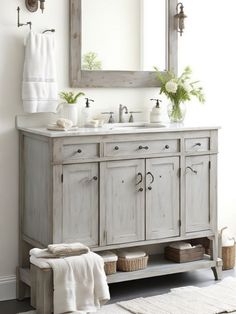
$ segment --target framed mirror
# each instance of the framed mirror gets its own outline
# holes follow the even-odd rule
[[[156,78],[156,74],[153,66],[157,66],[159,70],[163,71],[170,70],[177,72],[177,64],[178,56],[177,52],[178,44],[178,33],[176,29],[176,19],[175,19],[177,0],[70,0],[70,81],[71,87],[158,87],[159,83]]]

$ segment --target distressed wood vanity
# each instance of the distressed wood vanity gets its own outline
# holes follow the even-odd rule
[[[217,141],[218,127],[191,127],[170,125],[162,128],[130,128],[108,130],[100,129],[80,129],[76,132],[56,132],[48,131],[44,128],[20,128],[20,176],[21,180],[20,195],[20,263],[18,273],[19,277],[19,298],[21,288],[26,284],[30,285],[28,252],[31,247],[45,247],[50,243],[73,242],[81,242],[87,245],[94,251],[98,251],[141,246],[154,249],[174,241],[201,238],[209,238],[211,245],[211,256],[205,255],[203,260],[179,264],[165,260],[161,255],[152,254],[147,269],[127,273],[121,272],[108,276],[109,283],[182,272],[211,267],[217,280],[220,276],[221,262],[218,258],[217,223],[217,161],[218,145]]]

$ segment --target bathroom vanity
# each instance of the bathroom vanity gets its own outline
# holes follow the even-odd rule
[[[217,204],[217,160],[218,146],[217,139],[218,127],[167,126],[158,128],[147,125],[124,127],[117,125],[106,129],[79,129],[75,132],[61,132],[49,131],[44,128],[20,128],[20,242],[19,293],[25,283],[30,285],[28,252],[31,247],[46,247],[49,243],[81,242],[87,245],[95,252],[130,247],[152,247],[154,254],[150,256],[148,267],[144,270],[126,273],[121,272],[108,276],[108,282],[110,283],[188,271],[204,268],[212,268],[216,279],[220,279],[221,261],[218,257]],[[195,239],[208,238],[211,244],[210,255],[205,255],[203,260],[179,264],[165,260],[161,254],[155,254],[159,247],[174,241]]]

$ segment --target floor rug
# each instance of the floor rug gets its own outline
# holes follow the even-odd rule
[[[103,314],[170,314],[209,314],[232,313],[236,313],[236,278],[229,277],[218,283],[207,287],[202,288],[191,286],[180,288],[172,289],[170,293],[146,298],[139,298],[128,301],[118,302],[118,303],[105,306],[96,313]],[[31,311],[26,314],[34,314],[37,312]]]

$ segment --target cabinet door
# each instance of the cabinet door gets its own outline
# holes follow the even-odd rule
[[[180,214],[180,206],[179,187],[180,183],[179,174],[179,157],[171,157],[169,158],[163,158],[147,159],[146,164],[146,237],[148,240],[179,236],[180,232],[179,224]]]
[[[211,211],[210,207],[211,195],[211,184],[214,185],[214,184],[210,179],[210,156],[195,156],[186,158],[185,181],[185,190],[186,195],[185,198],[186,220],[186,232],[194,232],[207,230],[211,228]]]
[[[83,164],[67,165],[63,166],[63,200],[62,237],[64,242],[74,242],[78,241],[87,245],[94,246],[98,245],[98,163],[89,163]]]
[[[101,244],[114,244],[132,242],[142,240],[144,240],[144,211],[144,195],[145,195],[143,179],[144,171],[144,160],[130,160],[126,161],[118,161],[101,163]],[[138,183],[142,178],[142,182]]]

